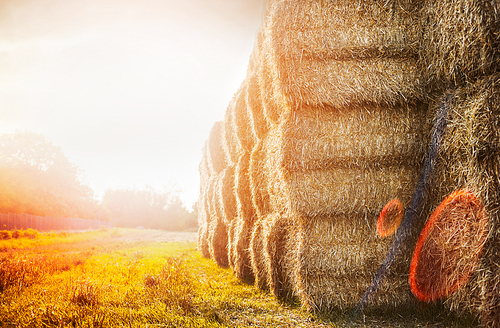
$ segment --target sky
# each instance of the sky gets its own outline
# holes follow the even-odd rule
[[[213,123],[222,119],[226,108],[245,76],[256,33],[261,23],[262,0],[0,0],[0,133],[11,133],[17,130],[28,130],[43,134],[54,146],[60,146],[70,161],[82,169],[84,182],[94,190],[99,199],[107,189],[134,188],[143,189],[147,184],[158,190],[175,187],[181,189],[181,197],[188,207],[197,200],[199,191],[198,165],[201,158],[201,150]]]

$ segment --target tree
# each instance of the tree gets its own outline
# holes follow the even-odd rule
[[[196,227],[196,220],[192,219],[193,214],[187,211],[177,192],[171,191],[161,193],[154,191],[152,187],[148,186],[142,190],[129,189],[107,190],[103,197],[103,205],[109,209],[115,225],[119,226],[132,227],[142,226],[147,228],[151,228],[177,231],[186,229]]]
[[[18,131],[12,134],[0,134],[0,212],[24,213],[39,215],[77,217],[97,219],[100,208],[94,197],[92,189],[84,184],[81,179],[82,170],[69,161],[60,148],[53,145],[45,139],[43,135],[27,131]]]

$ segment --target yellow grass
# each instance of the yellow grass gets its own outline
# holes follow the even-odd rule
[[[269,294],[239,281],[229,269],[220,268],[213,261],[203,258],[197,250],[195,242],[182,240],[196,240],[196,233],[173,233],[151,230],[114,229],[80,233],[40,235],[36,240],[22,240],[5,245],[0,254],[0,327],[341,327],[348,326],[348,313],[334,313],[320,317],[302,310],[298,304],[279,302]],[[432,313],[423,309],[422,313],[408,313],[400,317],[394,314],[366,314],[365,323],[358,321],[352,323],[352,327],[414,327],[463,327],[465,322],[459,322],[447,317],[433,317]]]

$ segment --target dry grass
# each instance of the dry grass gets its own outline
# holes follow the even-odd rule
[[[201,257],[194,242],[165,242],[168,238],[177,237],[160,231],[123,229],[117,229],[114,234],[109,231],[87,233],[77,242],[71,241],[72,233],[66,237],[70,243],[60,242],[40,248],[29,247],[12,254],[13,258],[34,259],[44,254],[46,262],[58,263],[75,258],[76,253],[83,261],[67,270],[51,269],[29,284],[13,284],[0,291],[0,326],[29,327],[207,327],[378,327],[469,327],[471,322],[460,321],[451,316],[444,316],[431,309],[408,312],[406,319],[390,313],[366,313],[363,321],[349,322],[346,313],[336,312],[320,316],[303,311],[297,303],[279,303],[271,296],[250,285],[243,284],[236,279],[229,269],[218,268],[213,262]],[[11,265],[9,269],[29,273],[28,266]],[[44,270],[58,265],[46,264]]]

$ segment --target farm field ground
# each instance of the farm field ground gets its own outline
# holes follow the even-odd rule
[[[302,309],[297,301],[281,303],[268,293],[236,280],[230,269],[219,268],[213,261],[203,258],[196,248],[196,233],[190,232],[177,233],[143,229],[128,229],[114,228],[85,232],[40,234],[35,238],[24,238],[0,240],[0,327],[473,327],[477,323],[471,319],[466,320],[443,314],[434,307],[417,310],[397,309],[384,313],[369,313],[353,322],[349,322],[349,313],[312,314]]]

